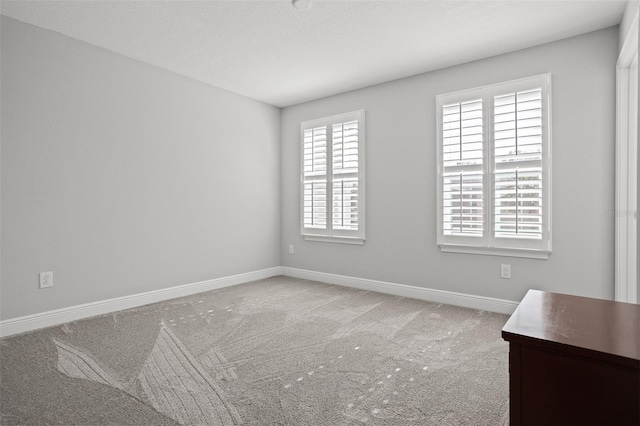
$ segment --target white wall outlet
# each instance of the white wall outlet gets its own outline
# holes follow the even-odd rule
[[[501,274],[501,278],[506,279],[510,279],[511,277],[511,265],[507,264],[501,264]]]
[[[46,288],[53,287],[53,273],[54,272],[51,271],[47,272],[43,272],[39,274],[39,278],[40,288]]]
[[[288,249],[288,251],[290,255],[294,254],[294,246],[293,244],[289,244]]]

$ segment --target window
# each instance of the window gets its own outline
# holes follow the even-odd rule
[[[550,74],[495,85],[437,96],[438,184],[438,244],[442,251],[540,258],[547,258],[551,250],[551,208]]]
[[[363,244],[365,237],[365,198],[364,161],[365,155],[364,110],[334,116],[301,123],[302,156],[301,175],[301,232],[307,240],[328,241],[358,244]]]

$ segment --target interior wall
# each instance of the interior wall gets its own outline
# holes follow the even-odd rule
[[[608,299],[614,297],[614,217],[606,214],[614,209],[615,95],[615,67],[618,49],[618,27],[607,29],[519,51],[286,108],[282,115],[282,258],[284,266],[503,299],[519,301],[529,288]],[[435,95],[546,73],[552,73],[553,252],[548,260],[449,253],[441,253],[436,245],[436,132]],[[299,122],[359,109],[366,110],[367,160],[367,240],[363,246],[303,241],[299,227]],[[512,279],[500,279],[500,266],[504,263],[512,265]],[[288,254],[286,246],[294,243],[294,254]]]
[[[1,16],[1,124],[1,253],[0,320],[237,274],[280,265],[280,210],[279,109],[221,90],[62,35]],[[39,289],[39,273],[43,271],[54,271],[54,288]]]

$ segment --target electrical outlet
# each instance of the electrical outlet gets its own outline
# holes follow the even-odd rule
[[[39,278],[40,288],[46,288],[53,287],[53,273],[54,272],[51,271],[47,272],[43,272],[39,274]]]
[[[510,279],[511,277],[511,265],[507,264],[501,264],[501,278],[506,279]]]
[[[294,254],[294,246],[293,244],[289,244],[288,249],[288,251],[290,255]]]

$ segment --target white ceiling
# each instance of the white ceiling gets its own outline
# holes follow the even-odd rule
[[[0,12],[4,15],[67,35],[130,57],[279,107],[283,107],[359,88],[569,37],[619,24],[626,5],[626,0],[421,0],[313,0],[310,9],[300,10],[293,7],[290,0],[130,1],[44,1],[2,0]]]

